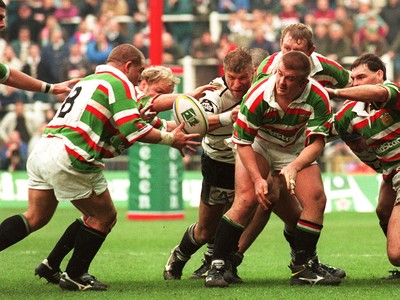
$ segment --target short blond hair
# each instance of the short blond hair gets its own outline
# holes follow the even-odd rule
[[[139,82],[143,80],[145,80],[150,84],[154,84],[158,82],[163,81],[167,83],[174,88],[175,84],[180,84],[180,79],[174,75],[171,69],[167,67],[161,66],[152,66],[150,67],[145,69],[141,74],[139,78]]]

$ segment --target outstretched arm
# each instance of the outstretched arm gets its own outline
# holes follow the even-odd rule
[[[11,68],[9,76],[4,83],[4,84],[20,89],[28,91],[37,92],[56,94],[69,93],[71,90],[70,86],[72,86],[77,83],[81,79],[74,79],[59,83],[55,84],[50,84],[34,78],[20,71]]]

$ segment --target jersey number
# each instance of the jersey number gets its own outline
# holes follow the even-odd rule
[[[83,88],[79,86],[74,89],[65,100],[62,105],[60,109],[59,113],[57,117],[62,118],[64,118],[66,114],[70,112],[71,111],[74,104],[75,99],[78,97],[82,89]]]

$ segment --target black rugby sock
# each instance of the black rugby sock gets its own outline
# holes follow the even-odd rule
[[[217,229],[215,237],[213,256],[213,260],[223,260],[225,261],[229,254],[236,252],[238,249],[238,243],[241,235],[244,229],[244,227],[239,224],[232,221],[224,215]]]
[[[28,223],[24,216],[21,214],[19,215],[15,215],[8,218],[3,221],[0,225],[0,251],[1,251],[16,243],[20,241],[29,235],[30,231]]]
[[[80,276],[88,270],[91,263],[101,246],[105,239],[107,235],[83,225],[82,225],[77,234],[73,254],[67,265],[66,271],[71,278],[75,278]]]
[[[179,245],[179,249],[181,253],[189,259],[193,253],[194,254],[200,247],[201,249],[202,245],[197,244],[194,238],[194,229],[197,223],[190,225],[185,232],[185,233]]]
[[[59,240],[49,255],[47,259],[50,267],[56,270],[60,268],[60,265],[65,256],[72,250],[75,244],[76,238],[80,228],[83,224],[81,219],[78,219],[71,223]]]

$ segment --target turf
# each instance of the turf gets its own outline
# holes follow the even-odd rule
[[[319,245],[319,254],[322,261],[345,269],[348,275],[339,287],[290,287],[289,282],[290,271],[287,266],[289,261],[289,250],[282,234],[282,223],[275,216],[259,238],[247,252],[243,263],[239,269],[239,275],[244,279],[245,283],[222,289],[218,288],[214,289],[204,288],[202,280],[188,280],[187,277],[200,266],[203,249],[197,252],[187,264],[182,281],[163,281],[162,271],[170,250],[179,242],[186,227],[197,219],[197,210],[192,208],[185,211],[186,219],[177,221],[155,221],[149,222],[127,221],[125,208],[119,208],[119,221],[94,260],[90,270],[97,278],[110,284],[110,289],[106,292],[66,292],[34,276],[34,269],[48,253],[58,238],[73,219],[79,216],[74,208],[60,207],[51,221],[46,227],[1,253],[0,299],[91,299],[325,299],[388,299],[397,298],[400,280],[385,281],[380,279],[392,268],[386,257],[385,239],[378,225],[376,216],[371,213],[332,213],[326,215],[324,229]],[[15,213],[22,212],[22,208],[12,208],[2,207],[0,211],[0,220]]]

